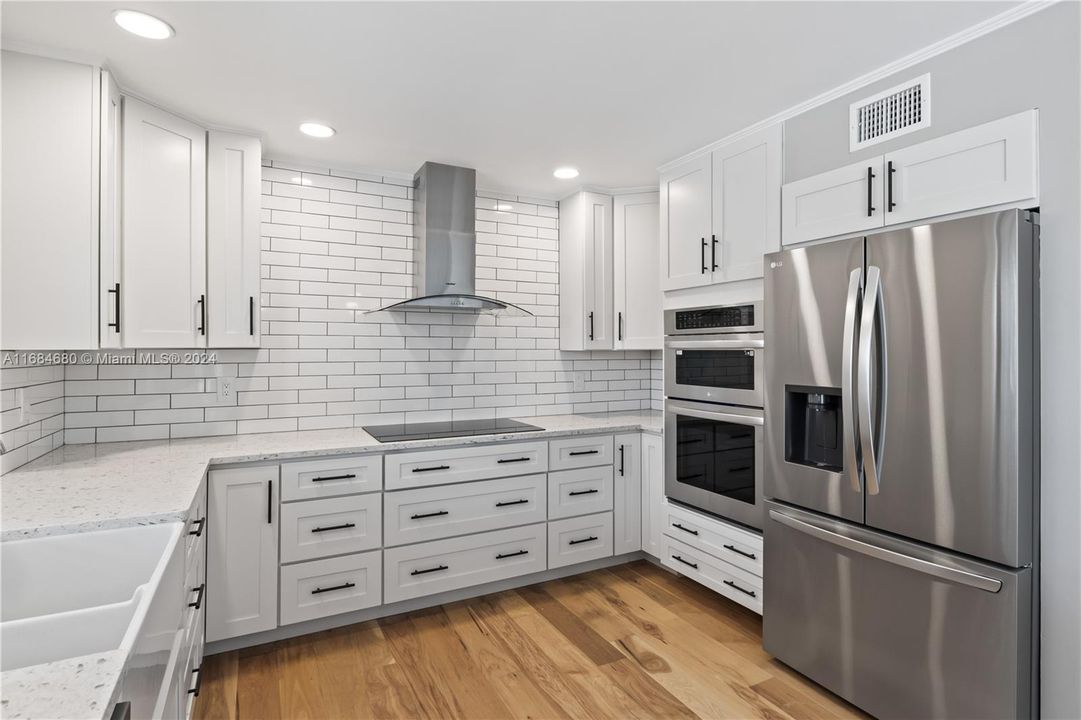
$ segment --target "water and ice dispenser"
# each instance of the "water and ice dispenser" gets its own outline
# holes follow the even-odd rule
[[[841,392],[839,388],[818,387],[786,386],[786,461],[841,473],[843,463],[842,454],[843,441]]]

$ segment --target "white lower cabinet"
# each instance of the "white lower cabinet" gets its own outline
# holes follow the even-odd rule
[[[384,601],[389,603],[542,571],[546,568],[546,523],[484,533],[384,550]]]
[[[694,547],[667,536],[663,539],[664,551],[661,557],[662,564],[679,573],[689,577],[759,614],[762,614],[762,578],[751,574]]]
[[[281,498],[283,502],[331,497],[382,490],[383,457],[379,455],[364,455],[314,459],[281,464]]]
[[[613,519],[611,511],[599,514],[570,518],[548,523],[548,568],[557,568],[578,563],[613,556]]]
[[[550,519],[563,518],[600,512],[613,509],[613,468],[609,465],[592,468],[586,468],[548,473],[548,515]]]
[[[703,517],[694,512],[675,505],[668,505],[664,516],[666,522],[664,533],[672,537],[692,545],[748,572],[759,577],[763,574],[762,558],[763,546],[762,536],[727,523]]]
[[[285,625],[373,607],[381,604],[381,552],[377,550],[368,552],[305,562],[281,567],[280,602],[281,625]]]
[[[613,437],[609,435],[594,435],[590,436],[577,436],[549,441],[549,453],[548,469],[553,471],[612,464],[614,449]]]
[[[642,435],[638,433],[628,433],[615,436],[616,456],[614,471],[614,531],[613,550],[616,555],[642,550]]]
[[[277,492],[279,470],[277,465],[215,470],[209,473],[207,596],[207,640],[216,641],[271,629],[277,627],[279,515]]]
[[[664,515],[667,504],[664,487],[663,438],[657,435],[643,433],[642,438],[642,516],[642,550],[655,557],[660,557],[663,551],[661,546],[663,537]]]
[[[382,545],[382,496],[376,492],[370,494],[282,504],[280,521],[281,529],[280,561],[287,563],[376,549]]]

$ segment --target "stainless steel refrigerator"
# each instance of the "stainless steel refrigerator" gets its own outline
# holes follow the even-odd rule
[[[1011,210],[773,253],[765,258],[766,368],[764,647],[770,654],[879,718],[1008,718],[1033,716],[1036,711],[1036,564],[1038,521],[1038,214]]]

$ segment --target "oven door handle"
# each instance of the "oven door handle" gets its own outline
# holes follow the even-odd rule
[[[708,409],[702,409],[696,406],[673,400],[666,400],[666,412],[719,421],[756,426],[764,426],[764,417],[761,411],[753,415],[734,414]]]
[[[670,339],[665,342],[666,348],[679,350],[690,349],[760,349],[765,347],[764,339],[753,338],[755,339],[731,339],[697,340]]]

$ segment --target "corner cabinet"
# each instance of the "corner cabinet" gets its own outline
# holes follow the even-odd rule
[[[614,196],[614,302],[615,326],[614,349],[660,349],[663,344],[662,294],[660,289],[658,233],[659,223],[659,197],[657,193],[650,192]]]
[[[667,501],[664,486],[663,438],[659,435],[642,433],[641,438],[642,447],[641,462],[641,489],[642,493],[641,508],[641,545],[643,551],[659,559],[663,553],[663,536]]]
[[[778,124],[727,144],[672,168],[662,174],[660,181],[661,288],[667,291],[763,277],[762,256],[780,248],[780,199],[782,156],[782,127]]]

